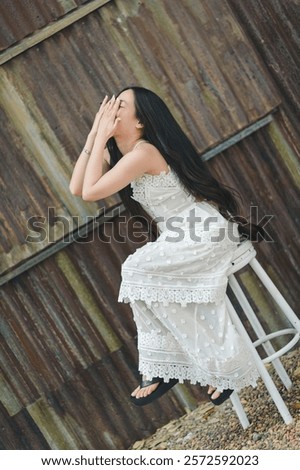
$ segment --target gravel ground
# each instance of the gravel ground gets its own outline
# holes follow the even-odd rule
[[[247,450],[251,449],[284,450],[300,450],[300,347],[283,357],[282,362],[293,382],[293,388],[288,392],[273,372],[273,367],[269,366],[269,371],[294,419],[292,424],[286,425],[260,379],[256,388],[246,387],[239,395],[251,425],[247,430],[243,430],[229,399],[217,408],[209,402],[201,403],[198,408],[178,419],[173,421],[156,431],[156,433],[148,438],[135,443],[131,448],[138,450],[160,449],[167,450],[193,450],[197,449],[210,450]]]

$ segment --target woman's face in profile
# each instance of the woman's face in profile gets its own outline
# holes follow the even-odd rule
[[[134,94],[133,90],[129,89],[122,92],[118,97],[120,101],[120,105],[116,117],[121,119],[117,128],[117,132],[115,135],[122,133],[125,133],[131,130],[135,129],[138,122],[136,115],[135,103]]]

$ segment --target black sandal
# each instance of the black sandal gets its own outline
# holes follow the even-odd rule
[[[231,394],[232,394],[234,390],[230,389],[226,389],[215,399],[214,399],[210,396],[215,392],[212,392],[212,394],[209,394],[210,399],[213,404],[216,405],[220,405],[229,398]]]
[[[140,388],[144,388],[149,386],[153,384],[158,384],[158,386],[151,394],[146,397],[137,398],[133,396],[130,397],[132,403],[137,406],[143,406],[151,403],[155,400],[159,398],[174,386],[178,383],[178,379],[172,379],[168,382],[164,382],[162,378],[156,377],[151,380],[141,380],[140,384]]]

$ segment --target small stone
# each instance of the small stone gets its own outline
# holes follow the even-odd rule
[[[192,432],[190,432],[185,436],[184,436],[182,440],[185,442],[191,439],[194,435]]]
[[[133,444],[132,449],[135,450],[142,449],[145,442],[145,440],[141,440],[143,441],[137,441]]]
[[[293,373],[293,377],[296,378],[300,378],[300,367],[297,367],[295,371]]]

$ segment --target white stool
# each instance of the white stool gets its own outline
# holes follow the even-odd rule
[[[300,320],[296,315],[260,264],[255,258],[257,254],[251,242],[247,240],[241,242],[238,246],[231,263],[231,266],[227,272],[229,279],[229,284],[257,337],[257,340],[253,342],[250,337],[236,311],[227,295],[226,298],[226,303],[230,316],[240,335],[249,346],[251,352],[257,368],[264,383],[285,423],[288,424],[292,423],[293,419],[288,409],[264,364],[272,362],[276,372],[287,389],[292,388],[292,383],[279,358],[293,347],[298,341],[300,337]],[[291,325],[291,327],[272,332],[271,334],[266,334],[263,328],[234,275],[234,273],[248,264],[259,278],[264,286],[269,292]],[[231,400],[234,408],[244,429],[249,426],[249,422],[236,391],[231,396]],[[286,345],[276,352],[270,340],[283,335],[292,335],[292,338]],[[262,345],[267,355],[263,360],[256,349],[258,345]]]

